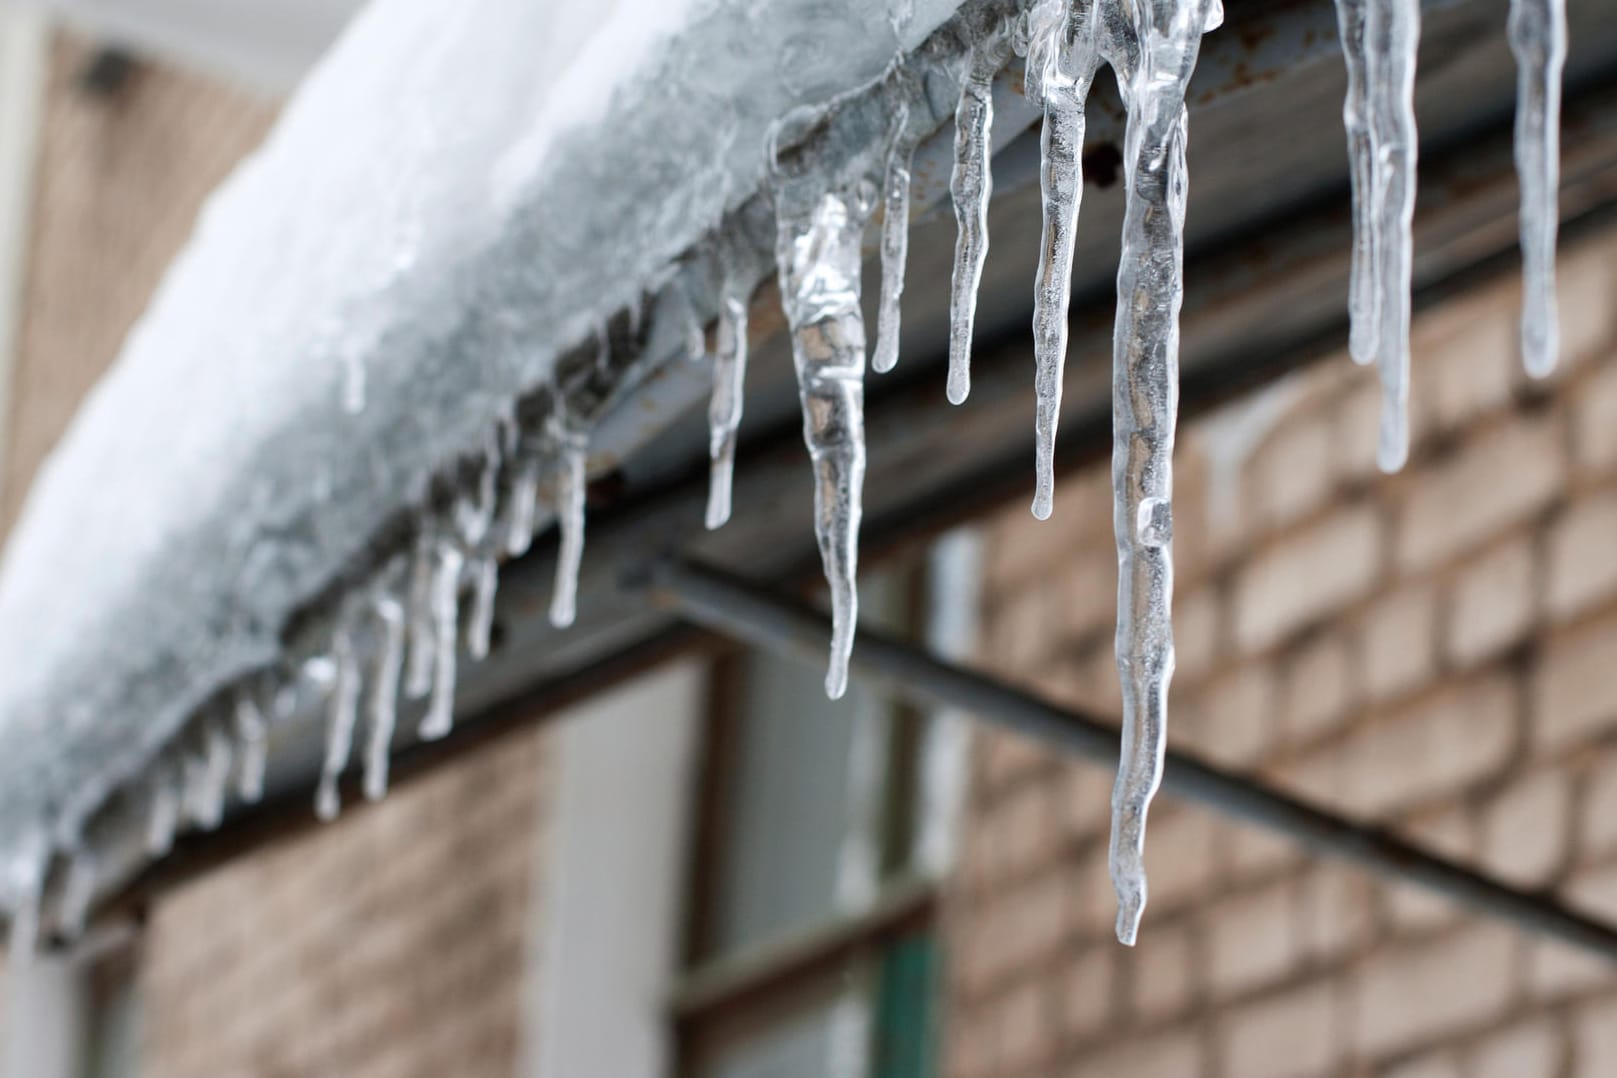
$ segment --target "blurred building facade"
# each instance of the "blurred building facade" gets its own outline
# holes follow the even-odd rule
[[[271,840],[148,896],[131,927],[53,970],[52,1006],[70,1010],[49,1078],[61,1075],[645,1075],[1121,1078],[1515,1078],[1617,1075],[1617,971],[1429,898],[1308,857],[1286,841],[1165,800],[1155,812],[1147,849],[1153,896],[1136,950],[1113,943],[1105,857],[1110,775],[1014,737],[899,708],[859,692],[833,707],[809,674],[759,656],[692,657],[409,779],[384,801]],[[1550,889],[1617,921],[1617,228],[1569,240],[1561,263],[1564,368],[1548,383],[1528,384],[1516,361],[1517,280],[1495,274],[1419,315],[1415,332],[1414,453],[1399,477],[1374,471],[1375,380],[1340,356],[1187,428],[1177,459],[1178,659],[1171,728],[1177,744],[1359,818],[1379,821],[1529,889]],[[36,91],[0,97],[8,122],[32,109],[35,137],[4,137],[1,181],[24,191],[0,260],[14,268],[6,355],[0,517],[14,521],[29,479],[129,330],[213,187],[268,129],[275,101],[33,23],[3,31],[39,65]],[[991,672],[1103,715],[1117,713],[1111,627],[1116,596],[1108,473],[1101,467],[1067,477],[1049,523],[1010,505],[941,552],[918,552],[865,573],[870,608],[901,633],[976,623],[976,659]]]

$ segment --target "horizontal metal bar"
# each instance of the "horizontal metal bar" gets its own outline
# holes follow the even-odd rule
[[[1180,751],[1168,751],[1162,791],[1290,837],[1310,850],[1364,867],[1392,881],[1413,884],[1445,896],[1474,911],[1617,961],[1617,928],[1578,913],[1551,896],[1521,892],[1484,873],[1429,852],[1384,829],[1352,821]],[[1100,718],[1070,710],[947,662],[885,634],[861,627],[852,665],[858,676],[915,703],[953,708],[1113,768],[1120,748],[1118,727]],[[807,606],[713,568],[670,560],[653,568],[652,595],[689,620],[731,637],[818,665],[823,663],[830,636],[829,619]]]

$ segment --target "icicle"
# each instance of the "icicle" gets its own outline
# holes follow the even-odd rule
[[[380,627],[381,640],[372,674],[369,697],[369,726],[364,767],[364,789],[366,798],[375,802],[385,796],[388,783],[389,753],[396,723],[400,673],[405,634],[404,607],[388,593],[376,596],[374,607]]]
[[[266,723],[263,713],[252,693],[245,689],[239,689],[236,694],[233,715],[238,751],[238,793],[243,801],[250,804],[258,802],[262,798],[266,756]]]
[[[1117,654],[1123,702],[1121,761],[1114,790],[1110,869],[1119,900],[1116,933],[1124,944],[1134,943],[1147,895],[1142,851],[1147,812],[1161,779],[1168,687],[1174,664],[1171,618],[1172,566],[1171,469],[1178,394],[1179,313],[1183,296],[1183,224],[1185,215],[1187,114],[1184,97],[1210,14],[1211,0],[1133,0],[1134,28],[1139,35],[1137,68],[1118,72],[1128,111],[1125,139],[1126,204],[1118,278],[1114,352],[1114,520],[1119,559]],[[1114,67],[1126,52],[1117,48]]]
[[[419,736],[429,741],[446,736],[452,727],[457,658],[459,587],[466,556],[455,543],[446,540],[438,544],[431,590],[431,612],[435,645],[432,689],[427,711],[418,728]]]
[[[474,564],[473,571],[474,590],[471,617],[467,632],[467,654],[475,661],[481,661],[489,655],[495,608],[495,602],[498,584],[498,563],[492,555],[478,557]]]
[[[1035,284],[1033,330],[1036,367],[1036,487],[1032,511],[1038,519],[1047,519],[1053,510],[1054,446],[1061,403],[1074,245],[1082,193],[1082,156],[1086,125],[1085,102],[1101,59],[1099,21],[1089,0],[1042,0],[1033,13],[1027,69],[1029,96],[1043,101],[1044,119],[1041,135],[1041,184],[1043,203],[1043,231]]]
[[[77,939],[82,936],[94,897],[95,889],[99,876],[99,863],[95,854],[86,848],[80,848],[71,856],[59,908],[59,920],[61,933],[68,939]]]
[[[709,409],[710,443],[710,484],[704,525],[710,530],[720,528],[731,516],[733,472],[737,433],[743,412],[743,392],[748,354],[748,328],[747,289],[734,273],[727,272],[722,289],[716,347],[713,368],[713,386]]]
[[[1372,138],[1369,92],[1372,60],[1366,37],[1369,0],[1337,0],[1336,6],[1347,75],[1347,91],[1343,108],[1344,127],[1347,135],[1352,195],[1353,235],[1349,289],[1349,352],[1354,361],[1364,365],[1374,361],[1377,349],[1379,295],[1376,285],[1376,220],[1372,208],[1376,201],[1376,147]]]
[[[776,255],[782,298],[791,334],[804,423],[804,435],[815,469],[815,529],[830,594],[834,630],[825,691],[833,699],[843,696],[857,617],[856,567],[865,459],[863,388],[866,338],[861,309],[861,239],[876,197],[874,184],[866,178],[827,190],[810,163],[808,176],[786,176],[774,147],[768,158],[774,164],[777,223]]]
[[[537,502],[537,488],[540,476],[541,462],[536,455],[527,455],[520,458],[513,472],[508,490],[509,522],[505,542],[506,552],[513,557],[519,557],[527,553],[531,545],[534,531]]]
[[[151,782],[149,795],[150,803],[146,841],[148,852],[155,857],[164,857],[171,851],[179,820],[181,803],[181,777],[172,765],[157,772]]]
[[[426,697],[432,687],[435,650],[432,613],[432,586],[436,538],[431,527],[424,522],[416,537],[409,572],[407,603],[408,650],[404,684],[405,695],[412,700]]]
[[[1523,262],[1523,299],[1521,341],[1524,366],[1531,377],[1546,377],[1556,366],[1559,348],[1554,270],[1558,221],[1559,145],[1561,78],[1567,44],[1565,0],[1512,0],[1508,28],[1510,45],[1518,66],[1518,90],[1515,135],[1515,158],[1521,193],[1519,230]]]
[[[909,108],[901,103],[896,113],[883,184],[884,214],[881,235],[881,289],[878,310],[877,335],[871,362],[872,368],[880,374],[893,370],[898,358],[902,295],[906,270],[910,207],[911,175],[916,142],[908,131]]]
[[[202,745],[199,749],[188,754],[183,761],[185,811],[193,823],[205,830],[215,830],[222,821],[225,796],[229,781],[232,752],[229,737],[219,722],[209,721],[204,728]]]
[[[949,364],[946,395],[952,404],[962,404],[970,393],[970,359],[977,292],[988,248],[987,217],[991,195],[990,140],[993,112],[991,83],[1008,56],[1008,37],[1003,28],[974,45],[970,72],[964,86],[955,117],[955,161],[949,184],[958,228],[951,288]]]
[[[339,815],[341,806],[338,783],[349,760],[361,688],[352,641],[351,630],[347,624],[339,624],[333,635],[331,657],[333,675],[327,702],[325,751],[316,799],[316,813],[321,820],[332,821]]]
[[[1371,57],[1371,119],[1377,172],[1373,205],[1378,327],[1375,353],[1383,390],[1383,407],[1377,464],[1388,473],[1401,468],[1408,454],[1408,390],[1412,263],[1412,219],[1416,188],[1417,136],[1413,103],[1414,78],[1420,26],[1419,0],[1371,0],[1365,35]]]
[[[567,413],[558,393],[557,411],[547,420],[547,432],[560,457],[560,468],[557,480],[557,508],[560,537],[553,594],[549,614],[551,624],[561,629],[572,625],[576,616],[576,598],[584,541],[585,515],[587,433],[577,427]]]

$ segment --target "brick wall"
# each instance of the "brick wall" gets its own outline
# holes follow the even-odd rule
[[[1253,402],[1185,430],[1178,458],[1179,670],[1171,697],[1173,742],[1354,816],[1379,821],[1528,888],[1549,888],[1617,920],[1617,230],[1568,248],[1562,260],[1564,371],[1547,385],[1528,385],[1515,360],[1517,281],[1495,281],[1420,315],[1415,328],[1414,454],[1402,475],[1381,477],[1373,462],[1378,393],[1373,375],[1336,356]],[[1617,1074],[1617,973],[1567,950],[1461,914],[1445,902],[1304,856],[1287,842],[1163,798],[1147,839],[1152,901],[1135,951],[1110,940],[1113,905],[1105,865],[1109,775],[1005,734],[978,740],[961,871],[948,902],[951,1075],[1266,1078],[1333,1076],[1588,1078]],[[1111,633],[1116,581],[1107,473],[1101,468],[1067,480],[1048,525],[1013,507],[990,525],[986,660],[1000,672],[1068,702],[1117,714]]]
[[[372,1078],[507,1077],[517,1070],[535,904],[536,863],[548,838],[542,824],[552,787],[547,738],[538,730],[508,736],[393,792],[380,804],[351,808],[338,820],[237,860],[157,900],[142,941],[139,980],[143,1073],[164,1078],[285,1078],[314,1075]]]
[[[97,96],[77,85],[94,53],[88,43],[61,33],[54,40],[46,90],[19,329],[0,482],[0,531],[13,522],[36,468],[61,435],[83,396],[115,357],[131,324],[144,308],[163,271],[189,235],[204,198],[261,139],[275,113],[273,106],[204,79],[157,66],[139,65],[121,90]]]

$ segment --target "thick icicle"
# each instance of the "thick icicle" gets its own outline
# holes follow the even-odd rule
[[[704,524],[711,530],[721,527],[731,516],[733,474],[737,433],[743,412],[743,394],[748,352],[748,290],[737,274],[727,272],[720,300],[720,312],[713,366],[713,383],[709,411],[710,443],[710,483]]]
[[[164,857],[171,851],[180,816],[181,802],[181,776],[173,765],[159,769],[151,780],[149,795],[149,810],[146,839],[147,851],[155,857]]]
[[[1113,795],[1110,870],[1119,901],[1116,929],[1121,942],[1133,944],[1147,896],[1142,849],[1148,809],[1161,780],[1168,687],[1174,664],[1171,618],[1172,459],[1178,396],[1179,313],[1183,296],[1183,227],[1186,199],[1187,86],[1210,15],[1211,0],[1132,0],[1133,24],[1138,37],[1138,66],[1118,74],[1128,111],[1124,154],[1126,198],[1114,334],[1114,522],[1119,560],[1117,651],[1123,707],[1121,760]]]
[[[1370,106],[1371,137],[1375,151],[1376,173],[1372,205],[1377,327],[1375,353],[1384,396],[1377,462],[1384,472],[1400,469],[1408,455],[1408,393],[1412,268],[1412,222],[1415,196],[1418,143],[1413,102],[1414,79],[1420,26],[1420,0],[1370,0],[1365,37],[1371,59]]]
[[[1565,0],[1512,0],[1508,28],[1510,45],[1518,66],[1518,89],[1515,134],[1515,159],[1521,193],[1519,226],[1523,271],[1523,305],[1521,321],[1521,343],[1524,366],[1531,377],[1545,377],[1555,368],[1558,356],[1558,332],[1554,270],[1558,221],[1559,145],[1561,78],[1567,44]]]
[[[238,772],[237,787],[240,798],[247,803],[255,803],[262,798],[266,758],[266,720],[258,703],[250,690],[240,689],[236,694],[233,711],[233,717],[237,746]]]
[[[432,688],[435,650],[433,634],[432,591],[437,540],[431,526],[424,522],[416,537],[410,565],[406,603],[408,649],[404,682],[404,694],[411,699],[422,699]]]
[[[535,525],[537,502],[537,490],[542,462],[537,455],[529,454],[520,457],[512,472],[507,499],[509,507],[508,526],[505,541],[506,552],[513,557],[519,557],[527,553],[531,546]]]
[[[1085,103],[1101,58],[1099,22],[1092,0],[1042,0],[1033,13],[1027,69],[1029,94],[1043,99],[1044,119],[1041,135],[1041,184],[1043,203],[1043,230],[1035,284],[1033,330],[1036,367],[1036,486],[1032,512],[1038,519],[1047,519],[1053,510],[1054,446],[1060,410],[1067,337],[1071,271],[1083,181],[1081,160],[1086,126]]]
[[[206,830],[216,829],[222,821],[224,804],[231,768],[232,750],[229,736],[218,721],[209,721],[204,728],[202,745],[183,759],[185,812],[196,825]]]
[[[498,583],[498,562],[492,554],[477,557],[473,567],[473,600],[470,620],[467,631],[467,653],[475,661],[481,661],[489,655]]]
[[[388,780],[389,753],[396,722],[405,633],[404,606],[390,594],[384,592],[375,597],[374,608],[379,625],[380,643],[376,653],[369,692],[369,724],[364,766],[364,790],[366,798],[375,802],[385,796]]]
[[[861,309],[861,239],[876,197],[875,184],[865,177],[829,190],[808,163],[806,176],[783,177],[781,159],[771,153],[776,168],[777,262],[783,304],[790,328],[804,422],[804,436],[815,470],[815,529],[830,594],[834,630],[825,691],[833,699],[843,696],[857,617],[856,569],[865,457],[863,390],[866,338]]]
[[[556,499],[560,537],[553,594],[549,614],[551,624],[561,629],[572,625],[576,615],[576,596],[584,543],[586,479],[587,432],[576,426],[565,410],[565,406],[558,403],[557,411],[547,419],[547,432],[559,456]]]
[[[1373,363],[1377,350],[1379,295],[1376,285],[1376,220],[1372,208],[1376,202],[1376,145],[1372,138],[1370,103],[1373,59],[1366,39],[1369,0],[1337,0],[1336,7],[1347,76],[1347,90],[1343,108],[1344,126],[1347,136],[1352,198],[1353,234],[1349,288],[1349,354],[1359,364]]]
[[[433,740],[447,735],[452,727],[458,639],[458,611],[459,589],[465,558],[459,546],[448,539],[438,543],[431,587],[432,634],[435,644],[431,693],[427,710],[417,730],[422,739]]]
[[[342,623],[333,634],[331,658],[333,665],[333,678],[327,703],[325,751],[316,799],[316,813],[321,820],[330,821],[339,815],[341,806],[338,782],[349,761],[361,687],[350,627]]]
[[[970,359],[977,293],[988,248],[987,217],[992,188],[990,142],[993,115],[992,81],[1009,56],[1009,38],[1003,28],[979,41],[973,48],[970,71],[964,86],[955,116],[955,160],[949,184],[957,222],[957,237],[951,285],[949,362],[946,391],[951,404],[964,403],[970,391]]]
[[[911,172],[917,143],[908,130],[909,109],[901,104],[894,116],[894,129],[886,163],[882,198],[884,210],[880,243],[881,281],[876,340],[871,360],[872,369],[880,373],[892,371],[898,359],[902,296],[906,271],[910,208]]]

